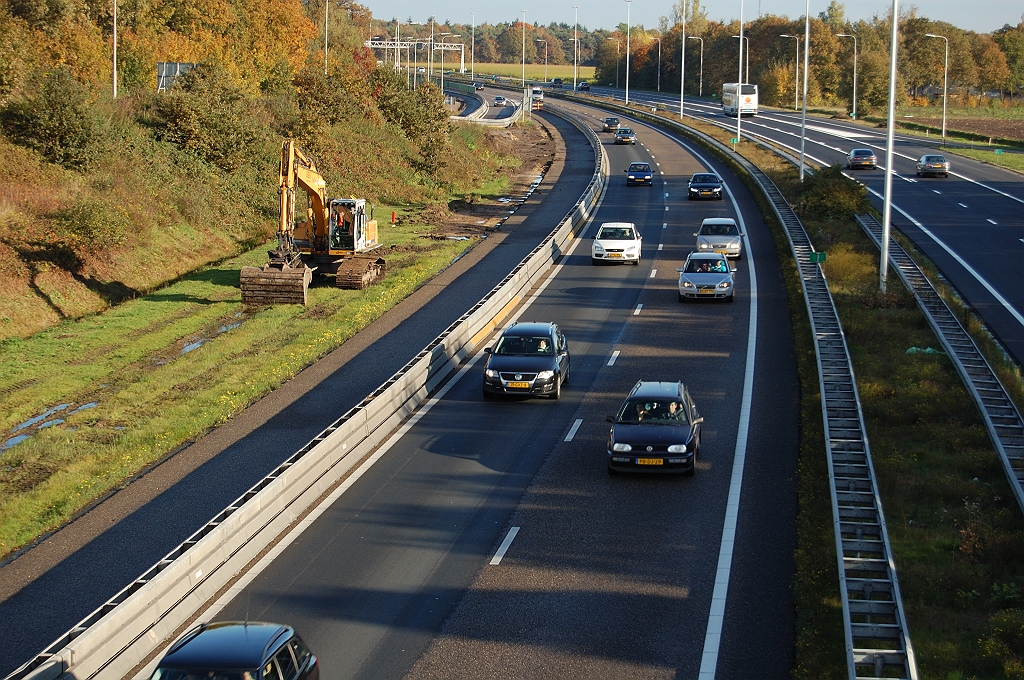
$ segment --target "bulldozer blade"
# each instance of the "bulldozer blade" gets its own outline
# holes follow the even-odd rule
[[[386,262],[383,258],[371,255],[356,255],[342,262],[336,273],[336,284],[338,288],[357,290],[362,290],[374,284],[383,279],[386,273]]]
[[[242,267],[240,275],[240,284],[243,305],[254,306],[277,304],[307,304],[307,291],[312,278],[313,269],[304,266],[279,269],[268,266],[260,267]]]

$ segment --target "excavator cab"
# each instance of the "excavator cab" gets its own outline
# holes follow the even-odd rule
[[[332,199],[330,203],[330,248],[331,254],[351,254],[351,252],[361,252],[378,245],[377,224],[375,220],[369,219],[368,211],[365,199],[350,199]],[[334,251],[347,251],[343,253]]]

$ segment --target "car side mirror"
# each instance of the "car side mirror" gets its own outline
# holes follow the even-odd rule
[[[695,237],[699,236],[699,233],[693,233],[694,238]]]
[[[704,421],[704,417],[696,417],[692,422],[693,426],[694,425],[702,424]]]
[[[736,267],[732,267],[731,266],[730,271],[733,272],[733,273],[737,271],[737,269]]]
[[[610,423],[614,423],[615,421],[614,416],[609,415],[607,416],[606,417],[606,421]]]
[[[491,347],[485,347],[483,351],[484,351],[485,354],[491,354],[493,348]]]

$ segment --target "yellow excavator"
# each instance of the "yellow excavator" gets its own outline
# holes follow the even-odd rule
[[[269,262],[262,267],[243,267],[239,276],[243,304],[250,306],[273,304],[306,304],[308,288],[314,274],[335,274],[337,287],[347,289],[363,289],[382,279],[386,272],[386,260],[371,253],[379,247],[377,223],[369,212],[364,198],[328,198],[325,181],[318,171],[312,159],[298,148],[292,139],[282,143],[279,184],[280,206],[277,249],[268,252]],[[305,191],[308,198],[307,218],[305,222],[295,223],[296,187]]]

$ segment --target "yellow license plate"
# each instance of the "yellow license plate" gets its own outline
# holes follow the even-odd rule
[[[727,254],[727,250],[723,249],[717,249],[713,251],[717,254]]]
[[[664,460],[660,458],[636,458],[636,464],[641,465],[664,465]]]
[[[520,388],[527,389],[531,386],[529,382],[509,382],[506,387],[513,388]]]
[[[608,256],[610,258],[621,258],[623,254],[619,253],[609,253]]]

